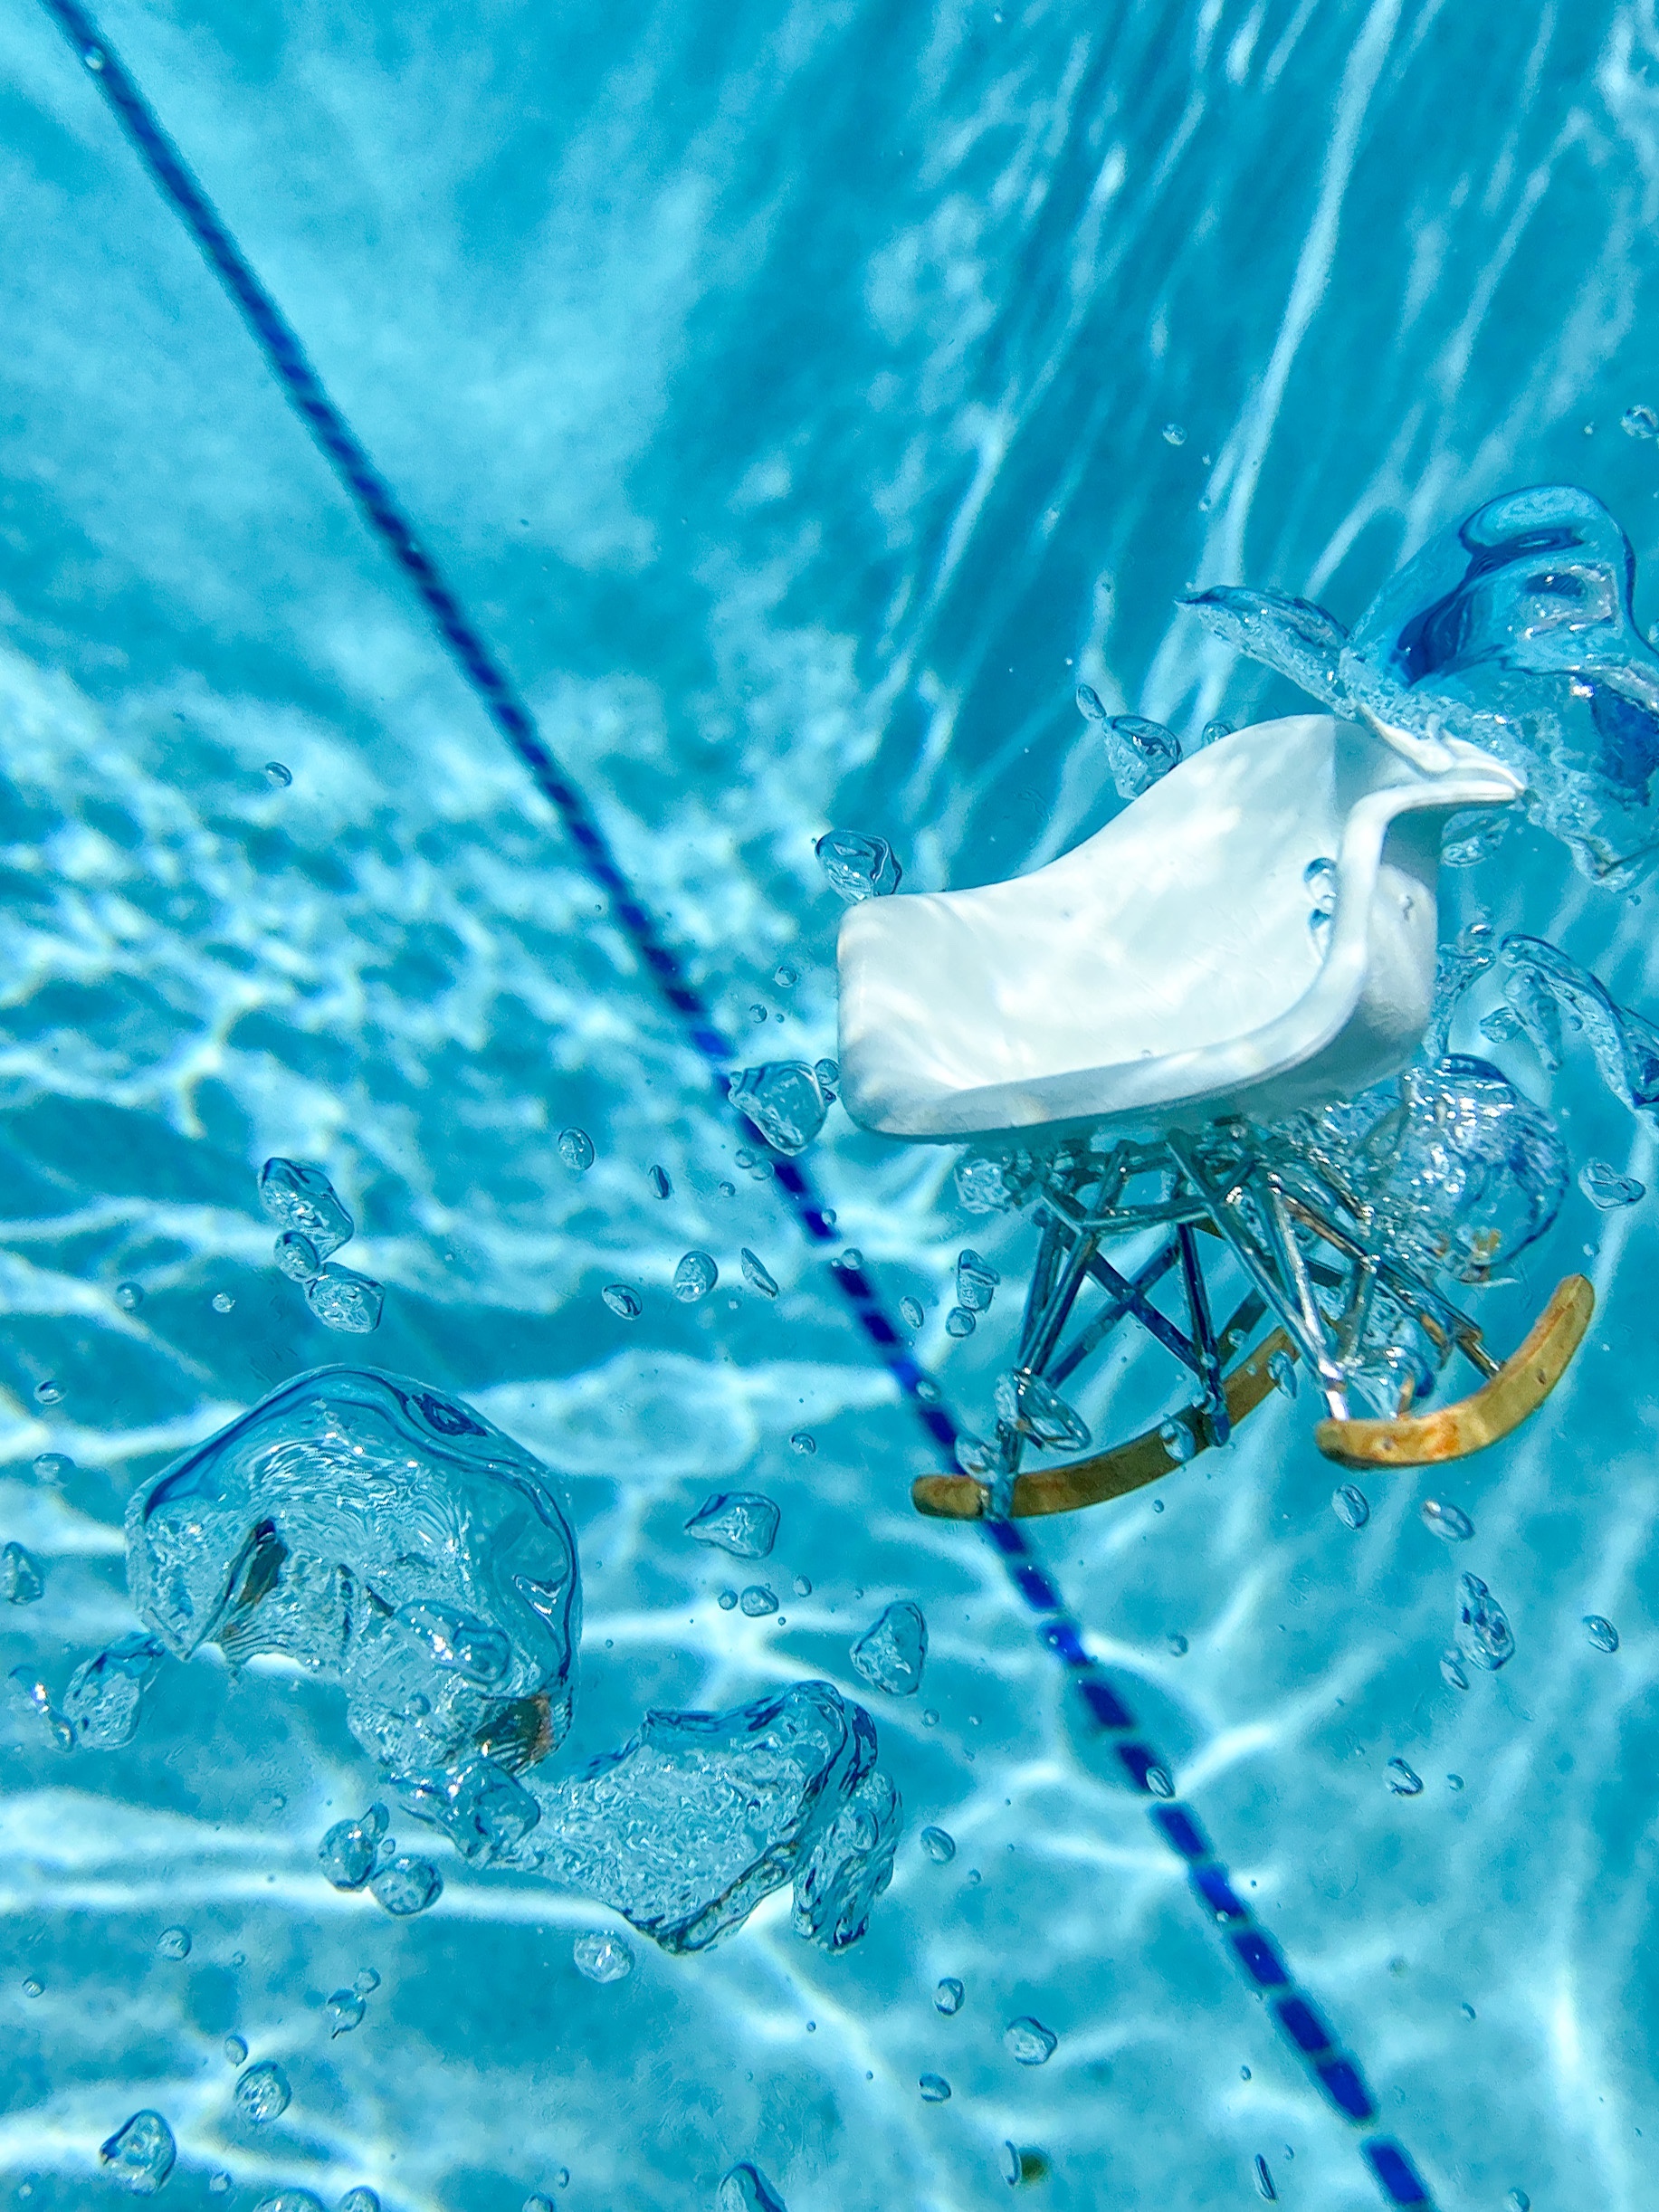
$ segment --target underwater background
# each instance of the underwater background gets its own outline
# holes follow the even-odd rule
[[[596,1982],[572,1945],[603,1910],[531,1877],[471,1868],[429,1831],[443,1893],[406,1921],[322,1877],[322,1832],[377,1793],[336,1692],[267,1662],[166,1667],[128,1748],[56,1745],[14,1701],[0,1721],[0,2165],[9,2199],[53,2208],[119,2200],[98,2149],[137,2109],[164,2113],[178,2140],[164,2201],[252,2207],[279,2189],[370,2187],[396,2212],[515,2212],[535,2192],[576,2212],[718,2204],[721,2176],[750,2160],[793,2212],[952,2212],[1006,2200],[1006,2142],[1041,2154],[1025,2200],[1063,2207],[1386,2202],[1356,2134],[1286,2051],[1146,1801],[1082,1726],[1054,1655],[972,1527],[920,1519],[910,1483],[942,1462],[743,1137],[550,810],[468,691],[49,16],[24,0],[0,9],[0,1532],[40,1564],[44,1594],[0,1609],[0,1663],[52,1693],[135,1625],[120,1518],[129,1495],[287,1377],[339,1358],[456,1393],[555,1470],[580,1545],[581,1685],[562,1765],[624,1741],[648,1707],[730,1706],[813,1677],[867,1703],[906,1829],[867,1936],[831,1958],[791,1934],[785,1897],[710,1952],[632,1939],[634,1970]],[[1446,6],[1441,0],[237,8],[111,1],[100,21],[584,792],[644,901],[749,1063],[835,1052],[834,925],[813,842],[833,825],[891,842],[912,890],[984,882],[1032,867],[1101,825],[1120,804],[1096,734],[1073,703],[1084,682],[1190,741],[1211,719],[1295,710],[1299,695],[1234,655],[1177,598],[1214,583],[1278,586],[1350,622],[1431,533],[1526,484],[1576,482],[1620,518],[1645,571],[1659,520],[1659,24],[1651,4]],[[1348,1526],[1305,1392],[1153,1492],[1037,1528],[1031,1541],[1437,2205],[1635,2212],[1659,2191],[1651,1928],[1659,1769],[1653,1199],[1607,1214],[1577,1189],[1549,1235],[1477,1298],[1502,1348],[1516,1343],[1558,1276],[1582,1267],[1599,1307],[1584,1351],[1526,1430],[1438,1481],[1366,1480],[1366,1524]],[[948,1152],[855,1132],[838,1106],[807,1157],[887,1305],[920,1301],[916,1355],[968,1427],[1008,1362],[1029,1233],[962,1210]],[[1540,829],[1442,879],[1443,937],[1482,917],[1561,945],[1635,1009],[1659,1009],[1655,893],[1598,891]],[[386,1286],[372,1338],[342,1338],[272,1264],[255,1178],[274,1153],[324,1167],[358,1223],[348,1259]],[[1478,1041],[1497,982],[1478,986],[1454,1035],[1550,1105],[1577,1168],[1591,1158],[1651,1183],[1651,1131],[1609,1095],[1580,1040],[1551,1071]],[[776,1612],[721,1608],[748,1571],[684,1533],[711,1492],[764,1492],[779,1508]],[[1502,1599],[1517,1652],[1463,1691],[1441,1661],[1461,1570]],[[875,1695],[848,1657],[883,1607],[910,1600],[930,1631],[913,1698]],[[291,2103],[256,2125],[236,2107],[226,2037],[286,2071]],[[971,1244],[1005,1287],[973,1335],[946,1330],[958,1251]],[[1034,2015],[1059,2039],[1047,2063],[1020,2064],[1003,2040]],[[326,2000],[369,1969],[379,1983],[346,2034]],[[1454,1550],[1418,1511],[1433,1491],[1475,1533]],[[701,1250],[718,1289],[692,1305],[670,1282]],[[1114,1370],[1083,1408],[1109,1434]],[[561,1131],[591,1137],[594,1164],[573,1172]]]

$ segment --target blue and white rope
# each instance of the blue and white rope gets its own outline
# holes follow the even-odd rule
[[[528,706],[474,626],[392,491],[325,388],[294,333],[90,14],[72,0],[41,0],[71,43],[157,186],[190,232],[234,301],[283,391],[367,522],[414,586],[457,669],[562,824],[686,1038],[705,1062],[722,1102],[736,1049],[619,868],[589,803],[548,748]],[[1235,1962],[1266,2003],[1280,2033],[1334,2111],[1361,2131],[1359,2151],[1389,2205],[1427,2207],[1432,2201],[1408,2155],[1392,2136],[1372,2131],[1378,2114],[1355,2061],[1341,2049],[1312,2002],[1298,1991],[1281,1951],[1237,1894],[1191,1812],[1168,1797],[1168,1771],[1083,1641],[1083,1633],[1017,1523],[993,1520],[981,1524],[1097,1731],[1110,1738],[1129,1784],[1148,1799],[1156,1832],[1183,1863],[1201,1906],[1223,1931]],[[929,1435],[952,1463],[959,1428],[910,1352],[860,1264],[837,1262],[829,1270],[863,1332]],[[799,1160],[777,1158],[774,1174],[806,1235],[817,1246],[836,1241],[832,1220]]]

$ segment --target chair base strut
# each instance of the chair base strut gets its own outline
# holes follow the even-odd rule
[[[1419,1266],[1382,1244],[1368,1210],[1345,1189],[1329,1158],[1264,1159],[1255,1130],[1237,1122],[1158,1143],[1064,1147],[1044,1161],[1021,1163],[1013,1195],[1030,1206],[1042,1235],[1026,1300],[1017,1364],[999,1387],[995,1439],[968,1441],[963,1473],[925,1474],[911,1485],[915,1509],[932,1519],[1041,1518],[1122,1497],[1162,1478],[1229,1436],[1277,1387],[1294,1397],[1299,1371],[1312,1379],[1327,1407],[1314,1437],[1325,1457],[1356,1470],[1441,1464],[1488,1448],[1518,1428],[1555,1388],[1583,1338],[1595,1307],[1592,1285],[1580,1274],[1563,1279],[1517,1351],[1500,1366],[1484,1349],[1479,1329]],[[1022,1466],[1027,1450],[1088,1442],[1087,1429],[1058,1396],[1060,1386],[1123,1324],[1149,1333],[1199,1384],[1198,1397],[1155,1426],[1110,1449],[1052,1466]],[[1415,1407],[1455,1349],[1482,1378],[1473,1393],[1440,1407]],[[1243,1275],[1249,1292],[1219,1332],[1213,1327],[1207,1272]],[[1349,1387],[1398,1406],[1391,1416],[1360,1417],[1349,1410]],[[1120,1273],[1103,1247],[1130,1242],[1144,1254],[1149,1235],[1165,1240]],[[1066,1342],[1065,1330],[1083,1295],[1104,1297]],[[1168,1278],[1186,1311],[1178,1318],[1155,1302]],[[1242,1350],[1265,1319],[1277,1324],[1248,1352]]]

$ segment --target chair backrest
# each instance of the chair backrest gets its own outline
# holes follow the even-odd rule
[[[1512,802],[1522,787],[1508,768],[1465,742],[1430,743],[1310,714],[1241,729],[1187,759],[1079,847],[1034,873],[983,888],[864,901],[844,914],[839,942],[842,1095],[855,1122],[891,1136],[955,1141],[1064,1123],[1118,1121],[1149,1130],[1196,1126],[1225,1111],[1264,1118],[1363,1088],[1408,1061],[1429,1016],[1435,957],[1435,889],[1441,823],[1454,810]],[[1320,858],[1336,863],[1336,901],[1329,930],[1315,934],[1306,870]]]

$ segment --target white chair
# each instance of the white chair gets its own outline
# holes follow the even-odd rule
[[[1345,1465],[1404,1466],[1460,1458],[1508,1435],[1553,1388],[1587,1328],[1594,1299],[1582,1276],[1562,1282],[1521,1349],[1500,1367],[1475,1326],[1406,1256],[1386,1249],[1368,1211],[1337,1183],[1288,1182],[1252,1127],[1361,1092],[1410,1063],[1432,1014],[1437,949],[1436,890],[1442,827],[1454,812],[1515,803],[1524,787],[1509,768],[1475,746],[1306,714],[1243,729],[1182,763],[1068,855],[1025,876],[977,889],[870,900],[848,909],[840,924],[841,1094],[855,1122],[892,1138],[1006,1147],[1023,1154],[1022,1189],[1043,1231],[1018,1348],[992,1443],[972,1443],[961,1473],[922,1476],[911,1491],[919,1511],[949,1518],[1054,1513],[1124,1494],[1226,1438],[1300,1359],[1316,1378],[1329,1409],[1315,1441]],[[1119,1325],[1145,1327],[1199,1382],[1200,1397],[1154,1429],[1082,1462],[1021,1473],[1022,1455],[1044,1443],[1043,1423],[1023,1409],[1045,1404]],[[1412,1410],[1416,1375],[1403,1382],[1391,1416],[1354,1417],[1348,1392],[1368,1377],[1366,1331],[1379,1296],[1447,1356],[1455,1345],[1483,1379],[1470,1397],[1430,1411]],[[1205,1276],[1220,1262],[1242,1272],[1249,1294],[1218,1327]],[[1151,1234],[1162,1246],[1120,1273],[1105,1248]],[[1083,1292],[1105,1299],[1068,1344],[1063,1332]],[[1164,1282],[1179,1285],[1178,1318],[1153,1301]],[[1087,1146],[1042,1141],[1087,1129]],[[1244,1353],[1270,1314],[1279,1325]]]
[[[1410,1060],[1430,1014],[1436,952],[1436,882],[1442,822],[1454,811],[1513,803],[1523,787],[1507,768],[1470,743],[1428,744],[1397,732],[1306,714],[1242,729],[1189,758],[1073,852],[1028,875],[983,888],[868,900],[844,913],[839,941],[842,1097],[854,1121],[888,1136],[957,1142],[1071,1122],[1163,1131],[1235,1113],[1262,1119],[1360,1090]],[[1336,908],[1323,945],[1311,926],[1307,869],[1321,858],[1336,862]]]

